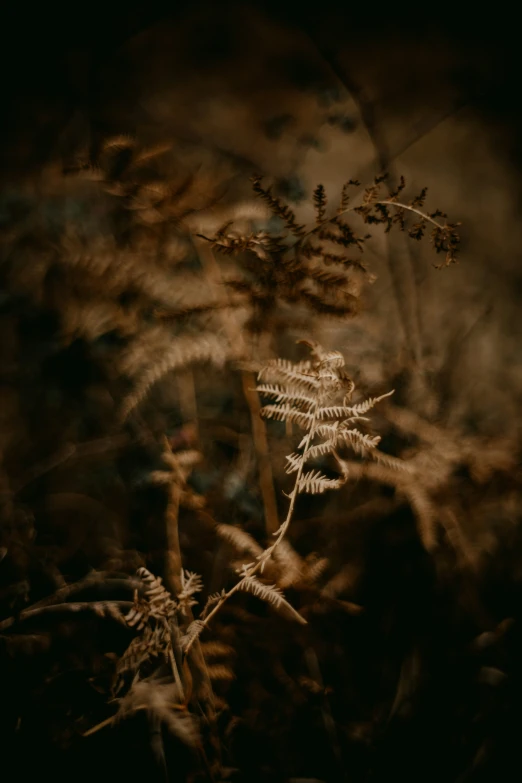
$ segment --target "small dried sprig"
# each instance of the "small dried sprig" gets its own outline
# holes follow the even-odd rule
[[[359,188],[361,184],[358,180],[349,179],[343,186],[342,190],[340,203],[337,212],[339,214],[343,212],[348,208],[350,196],[349,195],[349,189],[352,187]]]
[[[142,567],[137,573],[144,585],[143,596],[136,588],[133,605],[125,619],[128,625],[140,632],[140,636],[134,638],[120,660],[117,669],[118,678],[126,671],[133,671],[139,674],[140,667],[151,658],[162,657],[170,664],[174,681],[180,692],[183,693],[183,685],[175,653],[180,651],[174,649],[174,645],[181,645],[176,618],[177,614],[186,615],[196,602],[193,596],[203,588],[202,581],[198,574],[187,571],[181,572],[181,588],[176,601],[164,587],[161,579]]]
[[[144,598],[140,598],[137,590],[135,590],[133,607],[125,618],[127,623],[131,627],[136,627],[139,631],[143,628],[150,618],[159,619],[170,619],[175,613],[177,609],[177,604],[172,599],[167,590],[163,587],[161,578],[155,576],[145,568],[142,567],[138,569],[137,574],[143,581],[147,587],[144,594]]]
[[[196,573],[184,570],[181,574],[182,590],[178,596],[178,606],[180,613],[186,615],[188,612],[189,608],[197,603],[193,596],[203,589],[203,583],[201,577]]]

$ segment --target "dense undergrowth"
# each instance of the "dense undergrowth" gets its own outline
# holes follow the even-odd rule
[[[428,193],[409,194],[405,181],[346,182],[339,203],[330,204],[321,185],[312,194],[316,221],[308,225],[258,176],[253,177],[254,200],[238,204],[198,174],[177,172],[167,147],[145,150],[131,137],[107,138],[96,154],[80,157],[67,173],[54,168],[3,194],[1,249],[1,488],[0,591],[1,716],[5,763],[17,763],[22,781],[49,769],[57,780],[82,779],[261,781],[418,780],[488,780],[499,762],[511,759],[519,696],[518,438],[444,425],[444,390],[410,364],[383,357],[379,382],[365,382],[364,366],[355,366],[342,328],[365,308],[372,273],[363,251],[376,232],[404,231],[411,242],[431,243],[439,274],[451,274],[458,247],[458,224],[426,204]]]

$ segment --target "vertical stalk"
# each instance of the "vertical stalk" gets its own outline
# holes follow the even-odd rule
[[[176,460],[171,451],[167,438],[164,437],[164,458],[171,468],[173,476],[168,488],[168,498],[165,518],[166,526],[165,534],[167,546],[165,568],[165,577],[168,588],[172,595],[177,596],[182,589],[181,581],[182,561],[179,540],[178,520],[179,516],[179,507],[182,488],[180,478],[176,469]]]
[[[279,528],[278,519],[277,503],[269,454],[266,426],[260,415],[261,406],[255,388],[255,379],[253,373],[243,370],[241,374],[242,388],[250,413],[253,441],[258,461],[260,486],[265,516],[265,522],[267,533],[272,534]],[[220,269],[209,243],[200,241],[196,245],[206,273],[210,280],[223,288],[223,297],[227,298]],[[230,343],[238,346],[238,352],[248,359],[248,349],[239,325],[230,310],[225,308],[221,311],[225,330]]]

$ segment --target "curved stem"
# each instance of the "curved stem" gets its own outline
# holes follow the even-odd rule
[[[380,199],[371,203],[374,205],[383,205],[394,206],[400,209],[404,209],[418,215],[423,219],[429,222],[441,230],[443,230],[448,227],[441,224],[420,210],[407,204],[389,199]],[[326,225],[343,215],[356,210],[358,207],[353,205],[324,220],[319,224],[315,226],[307,232],[296,242],[288,248],[285,253],[300,246],[306,238],[320,230]]]
[[[302,458],[297,473],[293,489],[289,497],[290,503],[285,520],[274,534],[276,538],[273,544],[261,553],[256,562],[245,568],[242,578],[227,592],[223,595],[202,622],[202,630],[207,627],[212,619],[231,596],[241,590],[246,580],[258,572],[262,572],[265,564],[284,538],[290,525],[299,491],[299,485],[306,462],[310,444],[315,432],[316,414],[319,403],[316,399],[310,412],[313,417],[311,424],[303,445]],[[185,649],[185,654],[188,654],[194,642],[198,639],[199,634],[189,642]]]

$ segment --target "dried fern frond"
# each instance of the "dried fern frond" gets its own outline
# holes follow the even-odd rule
[[[259,371],[258,380],[268,380],[272,381],[276,380],[283,386],[287,385],[291,382],[294,387],[313,390],[319,388],[319,382],[312,370],[312,363],[308,361],[293,363],[285,359],[279,358],[270,361]]]
[[[226,340],[216,334],[209,333],[200,335],[173,338],[170,344],[156,361],[146,367],[138,373],[134,389],[123,401],[121,408],[121,416],[124,420],[140,402],[145,398],[152,386],[156,383],[170,371],[201,362],[210,362],[219,367],[232,358],[235,358],[235,353]]]
[[[236,653],[235,648],[218,640],[214,640],[201,643],[201,649],[205,659],[211,659],[234,656]]]
[[[392,392],[350,406],[345,403],[353,393],[355,384],[346,376],[344,358],[338,351],[326,351],[316,342],[306,342],[315,359],[306,366],[306,385],[309,390],[304,395],[295,381],[301,377],[303,366],[300,362],[294,369],[290,363],[272,362],[269,366],[269,374],[273,384],[261,384],[257,389],[265,396],[277,397],[281,402],[264,406],[261,412],[265,417],[294,422],[307,432],[299,445],[300,450],[287,457],[288,465],[287,472],[296,474],[294,487],[290,496],[290,507],[287,518],[276,532],[276,541],[258,559],[264,565],[286,533],[297,496],[300,492],[321,493],[330,489],[337,489],[347,480],[346,474],[334,480],[316,469],[305,472],[305,466],[309,459],[330,454],[337,458],[336,449],[347,444],[358,453],[371,453],[379,441],[379,437],[364,434],[352,425]],[[322,438],[321,444],[313,441],[318,437]],[[266,367],[259,375],[266,376]],[[336,404],[341,396],[342,404]]]
[[[162,584],[162,578],[154,576],[147,568],[142,567],[137,570],[137,575],[146,583],[145,598],[149,606],[150,616],[157,618],[163,617],[168,618],[172,616],[177,609],[177,604],[172,599],[169,593]]]
[[[260,177],[253,177],[254,192],[264,201],[271,213],[283,222],[283,233],[270,235],[266,231],[246,232],[235,231],[230,221],[211,237],[200,234],[201,238],[209,242],[217,251],[236,258],[240,279],[236,273],[227,284],[247,296],[253,311],[249,325],[255,332],[266,327],[267,317],[274,314],[280,303],[303,304],[318,315],[344,317],[353,315],[357,310],[363,284],[375,280],[368,272],[360,257],[371,234],[361,234],[347,220],[354,216],[365,225],[380,225],[386,233],[396,226],[414,239],[421,239],[429,226],[431,231],[430,240],[436,252],[445,254],[445,266],[455,262],[459,244],[458,223],[450,223],[440,210],[423,212],[426,189],[409,201],[398,201],[406,185],[402,177],[398,188],[390,194],[382,192],[385,176],[380,176],[366,189],[358,203],[350,204],[348,195],[351,187],[360,184],[350,179],[343,187],[340,203],[331,216],[327,215],[327,198],[324,186],[318,185],[313,192],[313,204],[316,217],[315,226],[308,229],[298,223],[295,212],[280,199],[273,196],[271,187],[263,187]],[[412,226],[407,224],[408,215],[416,221]],[[335,271],[325,268],[334,265]]]
[[[261,546],[245,531],[236,526],[223,524],[218,524],[215,529],[218,536],[229,543],[239,552],[247,552],[256,557],[263,551]]]
[[[274,559],[279,571],[278,585],[283,589],[297,584],[312,575],[307,565],[287,539],[283,539],[273,554]]]
[[[235,679],[235,674],[231,668],[221,663],[207,665],[207,670],[210,681],[222,681],[229,682]]]
[[[169,732],[184,744],[190,747],[196,747],[200,739],[196,719],[185,710],[180,708],[181,696],[174,683],[164,684],[150,679],[134,682],[126,695],[118,700],[119,708],[114,720],[117,721],[129,717],[139,710],[146,710],[149,715],[158,719],[167,728]]]
[[[284,204],[279,198],[273,196],[271,187],[265,188],[261,185],[261,176],[255,176],[251,179],[254,192],[267,204],[273,214],[281,219],[294,236],[299,237],[303,235],[305,230],[304,226],[299,225],[294,212],[289,206]]]
[[[302,616],[289,604],[281,590],[274,585],[268,585],[262,582],[254,575],[247,575],[241,580],[239,589],[244,592],[248,592],[271,604],[278,610],[284,609],[288,613],[296,620],[302,624],[306,622]]]
[[[302,492],[319,493],[341,487],[349,476],[344,470],[338,478],[329,478],[319,470],[304,470],[308,461],[317,456],[331,455],[341,464],[335,448],[348,444],[358,453],[371,452],[380,438],[359,432],[352,424],[388,394],[350,406],[346,404],[354,390],[354,384],[346,375],[344,357],[338,351],[327,351],[317,343],[307,342],[313,358],[305,362],[292,363],[281,359],[269,362],[259,373],[259,379],[271,382],[258,385],[258,392],[280,401],[263,407],[260,412],[266,417],[298,423],[306,432],[296,451],[288,457],[288,473],[295,473],[295,483],[289,496],[290,502],[285,520],[274,533],[275,541],[263,551],[246,533],[230,526],[219,526],[219,534],[234,544],[237,549],[251,553],[255,558],[254,562],[242,564],[238,571],[241,579],[229,590],[210,598],[202,615],[205,628],[225,602],[238,591],[250,592],[289,614],[300,623],[305,622],[304,618],[287,602],[279,586],[262,583],[257,576],[266,566],[284,563],[286,550],[281,550],[278,563],[277,551],[282,544],[291,521],[297,497]],[[294,572],[288,584],[294,583],[305,569],[296,553],[292,554]],[[184,647],[188,653],[192,643],[189,639]],[[322,443],[313,443],[316,437],[322,437]],[[288,545],[286,552],[287,560],[292,550]]]
[[[182,650],[186,650],[191,647],[193,643],[197,640],[202,632],[205,628],[205,623],[201,620],[198,619],[191,622],[187,629],[185,633],[181,638],[180,642]]]
[[[326,211],[327,199],[324,186],[320,184],[314,189],[313,200],[316,213],[316,221],[319,225],[323,221]]]
[[[134,603],[126,618],[127,624],[138,631],[141,635],[132,640],[122,657],[117,668],[118,678],[126,671],[132,670],[139,676],[141,666],[153,658],[162,657],[170,666],[173,679],[180,693],[183,694],[184,688],[178,664],[181,660],[179,633],[176,617],[177,613],[184,613],[194,602],[191,596],[201,588],[201,580],[197,575],[189,572],[183,572],[182,587],[178,602],[174,600],[168,591],[163,587],[161,578],[157,577],[142,566],[137,572],[144,584],[142,598],[135,590]]]
[[[197,574],[193,572],[182,570],[181,575],[182,591],[177,595],[179,611],[183,614],[187,614],[189,608],[198,602],[192,597],[203,589],[203,583],[201,577]]]
[[[271,396],[275,398],[276,403],[287,401],[292,401],[295,405],[300,404],[308,407],[314,405],[314,397],[299,390],[298,386],[292,387],[284,388],[279,385],[269,384],[263,384],[255,388],[260,393],[266,396]]]
[[[157,626],[153,628],[149,625],[145,623],[143,625],[133,626],[141,633],[132,640],[117,663],[116,670],[117,678],[128,672],[136,673],[144,663],[155,658],[161,658],[166,661],[168,657],[168,652],[165,634],[165,630],[163,626]]]
[[[297,423],[304,429],[311,429],[314,419],[313,414],[305,412],[291,405],[291,397],[290,402],[285,405],[265,405],[262,410],[262,413],[265,418],[273,419],[279,421],[288,421]]]
[[[313,584],[317,582],[320,577],[324,574],[329,565],[329,560],[325,557],[320,557],[313,553],[306,558],[306,580]]]
[[[226,600],[227,593],[224,589],[222,590],[211,594],[207,599],[207,601],[201,613],[201,618],[206,620],[208,613],[216,607],[221,601]]]
[[[298,492],[303,492],[311,494],[320,494],[328,490],[340,488],[344,482],[342,479],[330,479],[325,476],[319,471],[309,471],[309,472],[302,474],[297,484]]]

